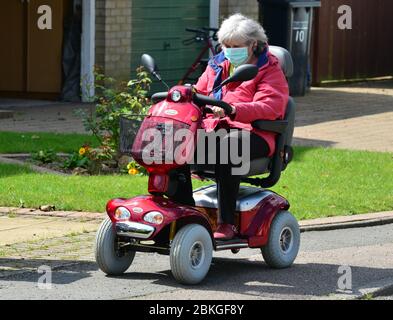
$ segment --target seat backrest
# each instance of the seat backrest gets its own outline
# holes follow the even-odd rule
[[[288,103],[287,106],[285,118],[288,122],[288,126],[284,135],[284,145],[291,146],[292,144],[294,130],[295,124],[295,103],[292,97],[289,97]]]
[[[284,48],[277,46],[269,46],[269,50],[279,61],[281,67],[286,77],[288,78],[292,76],[294,71],[294,67],[292,57],[288,50]]]
[[[288,50],[284,48],[276,46],[269,46],[269,51],[278,59],[283,72],[287,78],[292,77],[294,69],[293,61],[291,55]],[[289,97],[289,100],[287,106],[285,118],[288,122],[288,126],[286,131],[284,135],[284,145],[291,146],[293,137],[295,121],[295,103],[293,98]]]

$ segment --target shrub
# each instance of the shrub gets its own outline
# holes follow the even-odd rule
[[[66,161],[64,165],[68,168],[82,167],[88,169],[89,173],[100,173],[104,167],[118,167],[118,162],[121,155],[119,150],[120,138],[120,117],[123,115],[136,115],[143,118],[147,111],[151,101],[147,97],[152,82],[148,73],[143,70],[143,66],[137,69],[137,78],[127,82],[118,82],[113,78],[105,76],[100,70],[96,69],[95,74],[95,82],[96,96],[93,98],[97,106],[90,112],[80,109],[76,111],[76,115],[80,116],[86,130],[92,133],[100,143],[100,147],[94,148],[84,146],[75,154]]]
[[[123,82],[117,83],[115,79],[106,76],[98,71],[95,72],[96,94],[94,98],[97,107],[89,114],[84,110],[77,110],[77,114],[81,117],[86,130],[91,132],[100,142],[103,146],[112,148],[118,155],[120,135],[120,118],[122,114],[131,114],[142,115],[146,114],[150,102],[147,95],[150,88],[151,80],[148,73],[144,71],[142,67],[137,69],[137,78],[132,80],[127,83]]]
[[[130,175],[134,176],[135,175],[143,176],[148,175],[147,169],[139,165],[136,161],[131,161],[127,166],[125,171]]]
[[[74,169],[78,167],[87,169],[89,165],[89,159],[85,156],[77,152],[76,152],[71,155],[70,155],[68,159],[67,159],[63,162],[62,167],[66,169]]]
[[[46,150],[41,150],[37,152],[31,153],[31,156],[32,160],[45,164],[51,163],[59,159],[56,153],[53,149],[48,149]]]

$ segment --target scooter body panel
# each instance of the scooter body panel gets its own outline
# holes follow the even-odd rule
[[[191,88],[185,87],[174,87],[169,93],[167,99],[156,104],[151,107],[147,116],[142,123],[132,148],[132,156],[140,165],[146,168],[150,175],[148,192],[153,193],[161,193],[165,192],[169,182],[168,173],[172,170],[190,162],[193,157],[197,140],[197,130],[201,127],[202,115],[202,110],[191,101]],[[170,101],[171,93],[176,90],[182,93],[182,100],[176,102]]]
[[[257,247],[261,247],[267,243],[270,229],[271,222],[277,214],[282,210],[286,210],[290,207],[289,203],[286,199],[274,192],[257,188],[245,186],[241,185],[236,205],[236,213],[235,220],[238,227],[240,238],[248,239],[249,247],[253,248]],[[198,209],[206,211],[211,217],[210,221],[216,221],[218,202],[216,190],[216,185],[209,186],[200,188],[194,191],[194,198]],[[213,230],[216,230],[214,225]]]
[[[131,212],[131,217],[128,221],[146,225],[154,228],[154,232],[150,237],[144,240],[149,240],[153,239],[172,222],[187,218],[193,221],[198,221],[208,228],[211,225],[208,219],[202,212],[192,207],[185,205],[180,205],[161,196],[146,195],[144,196],[139,196],[129,199],[123,199],[121,198],[110,200],[107,205],[107,213],[114,224],[121,222],[116,219],[114,215],[115,210],[119,207],[124,207]],[[148,213],[154,211],[158,211],[165,217],[162,223],[157,225],[144,220],[144,216]],[[211,228],[208,232],[212,233]]]
[[[195,190],[194,195],[196,202],[196,207],[181,205],[163,197],[150,195],[140,196],[130,199],[114,199],[108,202],[107,207],[107,213],[114,224],[120,222],[114,216],[115,210],[119,207],[126,207],[131,213],[130,222],[146,225],[154,228],[154,232],[147,240],[153,240],[169,225],[183,219],[190,219],[187,221],[198,222],[207,227],[211,236],[217,227],[217,200],[214,195],[215,185],[213,185]],[[248,247],[253,248],[259,248],[267,244],[271,222],[280,210],[286,210],[290,207],[287,200],[274,192],[251,187],[246,187],[242,186],[239,193],[239,197],[237,203],[236,222],[239,232],[239,239],[248,241]],[[144,215],[153,211],[159,211],[164,217],[164,221],[158,225],[150,223],[144,220]]]
[[[200,125],[200,121],[202,116],[201,108],[197,107],[191,100],[191,98],[186,98],[178,102],[174,102],[170,100],[171,92],[178,90],[180,93],[184,87],[175,87],[170,92],[167,99],[160,102],[154,105],[149,109],[148,116],[151,117],[165,117],[172,120],[177,121],[183,122],[191,126],[195,124]],[[187,93],[183,93],[182,96],[188,97]]]

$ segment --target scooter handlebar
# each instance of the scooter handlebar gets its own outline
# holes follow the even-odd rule
[[[153,94],[151,98],[151,101],[152,99],[153,103],[155,103],[159,102],[167,98],[168,96],[168,92],[159,92],[154,94]]]
[[[193,100],[199,107],[208,105],[221,107],[224,111],[226,115],[230,115],[232,113],[232,109],[231,105],[221,100],[218,100],[211,97],[195,93],[193,97]],[[152,95],[151,100],[155,103],[156,103],[165,99],[168,97],[168,92],[159,92]]]
[[[231,114],[233,110],[230,104],[227,103],[221,100],[219,100],[203,95],[199,94],[195,94],[193,99],[196,104],[200,106],[209,105],[215,106],[219,107],[223,109],[226,115],[230,115]]]

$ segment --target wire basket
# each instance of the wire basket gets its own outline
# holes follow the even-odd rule
[[[135,138],[144,119],[145,115],[135,114],[123,114],[120,118],[120,152],[123,154],[131,155],[132,148]]]

